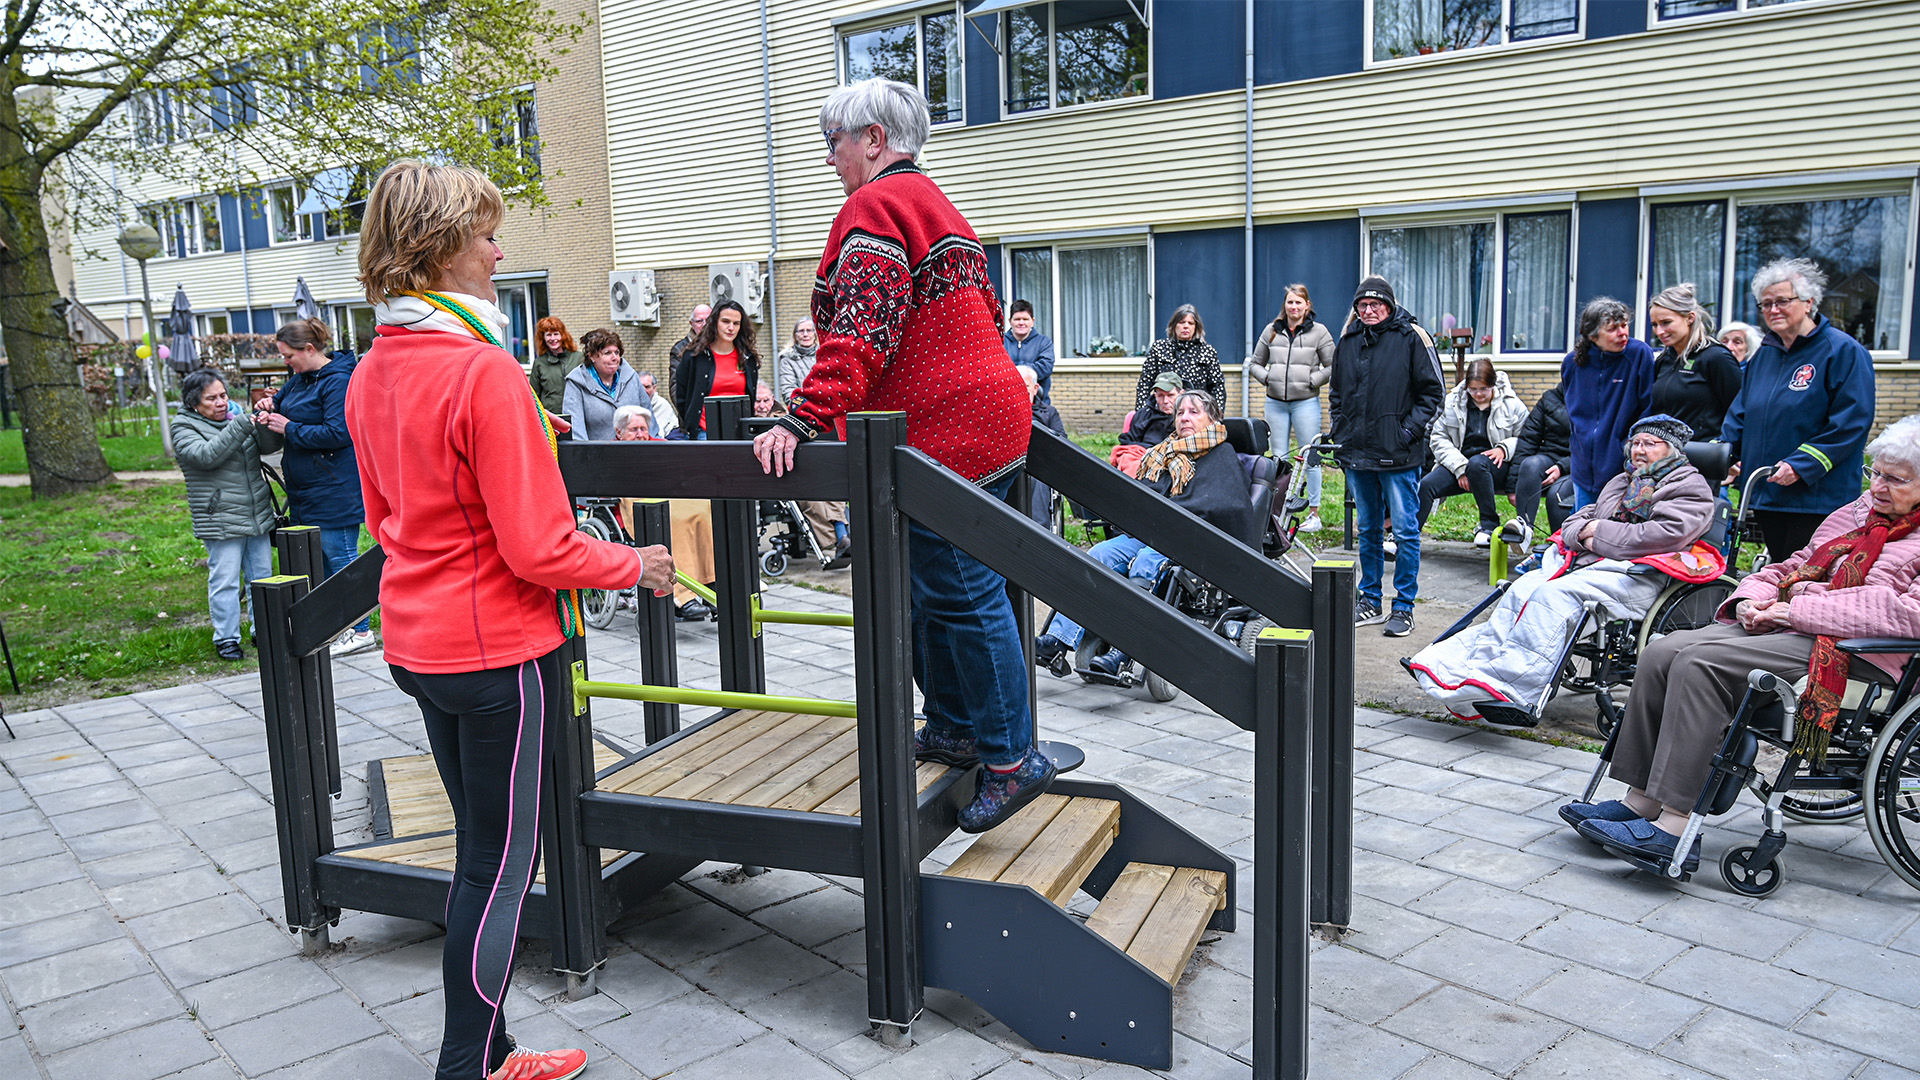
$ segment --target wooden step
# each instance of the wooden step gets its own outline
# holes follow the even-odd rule
[[[390,838],[398,839],[437,833],[455,828],[452,810],[432,754],[423,754],[379,759],[369,763],[369,784],[384,793]],[[594,743],[595,768],[604,770],[623,756],[618,749],[596,739]],[[377,773],[378,784],[371,783]]]
[[[1087,928],[1104,937],[1171,984],[1177,982],[1212,915],[1226,905],[1226,876],[1222,872],[1129,862],[1087,922]]]
[[[1064,906],[1114,843],[1119,827],[1121,805],[1117,801],[1043,794],[1000,826],[984,834],[946,870],[946,875],[1030,886],[1057,905]]]

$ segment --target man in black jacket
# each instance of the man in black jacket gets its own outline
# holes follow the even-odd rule
[[[1531,547],[1533,526],[1542,496],[1546,497],[1549,532],[1556,531],[1572,509],[1570,442],[1570,420],[1564,400],[1564,385],[1556,385],[1543,394],[1531,411],[1518,436],[1514,457],[1514,500],[1518,518],[1505,529],[1501,539]]]
[[[1430,428],[1442,408],[1445,390],[1437,354],[1429,337],[1409,312],[1397,305],[1391,286],[1380,276],[1371,276],[1362,281],[1354,297],[1354,317],[1339,341],[1331,380],[1332,440],[1342,447],[1336,454],[1355,502],[1361,571],[1355,608],[1356,626],[1385,622],[1385,636],[1406,636],[1412,629],[1420,559],[1420,541],[1417,488]],[[1381,605],[1384,560],[1383,517],[1391,515],[1397,549],[1393,613],[1383,617]]]

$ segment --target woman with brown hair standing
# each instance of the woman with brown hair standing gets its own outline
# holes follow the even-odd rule
[[[535,346],[528,377],[535,394],[548,412],[558,414],[562,412],[566,376],[583,362],[583,354],[565,325],[558,317],[547,316],[536,323]]]
[[[1136,390],[1136,412],[1144,412],[1153,406],[1153,386],[1162,373],[1171,371],[1180,376],[1185,389],[1206,392],[1216,404],[1224,409],[1226,387],[1217,350],[1205,340],[1204,325],[1194,305],[1184,303],[1175,309],[1167,325],[1167,336],[1152,343],[1143,362]]]
[[[691,439],[706,439],[704,404],[708,396],[744,396],[751,400],[756,392],[760,360],[755,343],[755,329],[739,303],[729,300],[715,306],[709,318],[682,358],[678,400],[674,402],[683,429]]]
[[[1265,414],[1270,427],[1270,451],[1278,458],[1287,454],[1291,440],[1304,447],[1317,439],[1322,426],[1320,394],[1330,379],[1337,343],[1333,334],[1316,320],[1306,285],[1297,283],[1288,285],[1282,311],[1260,337],[1248,362],[1251,381],[1264,387],[1266,394]],[[1307,495],[1309,513],[1299,530],[1316,533],[1323,526],[1318,513],[1322,488],[1321,467],[1308,466]]]

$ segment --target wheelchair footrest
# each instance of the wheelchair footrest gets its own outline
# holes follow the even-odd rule
[[[1488,700],[1473,703],[1473,707],[1480,713],[1482,719],[1488,722],[1505,726],[1531,728],[1537,726],[1539,719],[1529,707],[1515,703]]]

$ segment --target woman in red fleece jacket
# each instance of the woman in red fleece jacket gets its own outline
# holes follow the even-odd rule
[[[491,234],[505,213],[499,191],[476,170],[401,161],[383,171],[369,195],[361,231],[360,278],[376,308],[377,338],[354,372],[346,397],[346,421],[357,450],[369,529],[386,554],[381,590],[385,652],[398,686],[417,700],[456,822],[457,860],[447,911],[443,966],[446,1017],[437,1080],[561,1080],[585,1069],[585,1055],[576,1049],[547,1053],[513,1048],[501,1014],[521,912],[537,859],[543,725],[553,686],[565,677],[556,652],[575,625],[555,591],[572,588],[665,587],[671,580],[672,560],[664,546],[635,550],[578,533],[557,464],[553,434],[515,359],[499,346],[508,322],[496,306],[491,275],[502,254]]]

